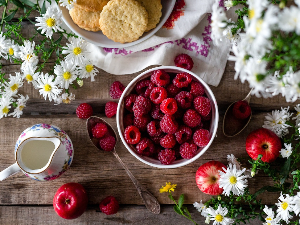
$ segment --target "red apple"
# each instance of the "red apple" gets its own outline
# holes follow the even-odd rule
[[[54,209],[59,216],[65,219],[74,219],[82,215],[86,209],[88,203],[88,199],[87,194],[84,188],[81,184],[77,183],[69,183],[62,185],[57,191],[53,200],[53,205]]]
[[[207,194],[212,195],[218,195],[222,194],[223,190],[224,189],[219,187],[219,177],[220,179],[219,171],[226,167],[224,164],[218,161],[209,161],[199,167],[196,173],[196,181],[197,185],[201,191]]]
[[[249,134],[246,140],[246,150],[249,156],[253,159],[257,159],[259,154],[263,155],[262,156],[261,161],[269,163],[273,161],[279,156],[282,146],[280,138],[273,132],[270,130],[263,128],[259,128]]]

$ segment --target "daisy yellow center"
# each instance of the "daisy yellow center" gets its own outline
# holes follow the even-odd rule
[[[81,52],[82,51],[80,47],[77,47],[73,49],[73,53],[76,55],[79,55]]]
[[[16,91],[18,88],[18,84],[15,84],[10,87],[12,91]]]
[[[285,211],[287,209],[288,205],[288,203],[287,202],[283,202],[281,205],[281,206]]]
[[[32,54],[28,54],[26,57],[27,60],[30,60],[32,58]]]
[[[29,74],[26,75],[26,80],[30,82],[33,81],[33,77]]]
[[[69,80],[71,77],[71,73],[69,72],[65,72],[64,74],[63,72],[63,77],[65,80]]]
[[[44,86],[44,90],[47,92],[51,91],[52,87],[48,84],[47,84]]]
[[[236,184],[237,182],[237,180],[235,176],[231,176],[229,180],[231,184]]]
[[[297,115],[299,115],[300,114],[300,110],[298,113],[297,111]]]
[[[8,114],[9,110],[8,107],[4,107],[2,110],[3,114]]]
[[[266,220],[268,221],[272,221],[272,218],[271,217],[267,217]]]
[[[21,112],[24,108],[24,106],[22,104],[20,107],[19,105],[19,110],[21,110]]]
[[[282,124],[282,121],[279,121],[278,124]]]
[[[90,65],[90,64],[86,66],[86,70],[87,72],[91,72],[93,69],[93,65]]]
[[[219,214],[218,213],[215,217],[215,221],[220,222],[224,221],[223,220],[223,216]]]
[[[73,0],[68,0],[68,4],[72,4]]]
[[[9,48],[9,49],[8,51],[11,56],[12,54],[13,56],[14,52],[13,48]]]
[[[254,18],[255,14],[255,13],[254,9],[250,9],[252,10],[249,10],[249,17],[250,19]]]
[[[49,27],[53,27],[55,24],[55,19],[54,19],[50,17],[50,19],[49,17],[46,21],[47,26]]]
[[[261,19],[260,18],[257,22],[256,26],[256,30],[259,34],[260,30],[261,32],[263,20]]]

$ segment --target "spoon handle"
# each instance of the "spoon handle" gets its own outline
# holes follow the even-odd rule
[[[133,175],[128,168],[123,162],[115,150],[112,151],[114,155],[118,160],[121,164],[131,179],[137,190],[144,202],[147,209],[151,211],[151,212],[155,214],[159,214],[160,212],[160,205],[158,201],[147,189],[143,187]]]

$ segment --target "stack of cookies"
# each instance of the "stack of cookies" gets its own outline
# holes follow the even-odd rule
[[[77,0],[73,9],[69,12],[72,19],[80,28],[90,31],[96,32],[101,30],[103,34],[113,41],[121,43],[132,42],[140,38],[144,32],[147,32],[155,28],[159,22],[162,14],[161,11],[162,9],[161,0]]]

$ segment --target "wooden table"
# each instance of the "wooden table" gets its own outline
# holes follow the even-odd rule
[[[195,173],[198,167],[209,160],[218,160],[226,164],[226,155],[233,153],[236,157],[248,159],[245,149],[245,139],[251,131],[262,126],[265,114],[274,109],[278,109],[282,106],[291,106],[296,104],[289,104],[281,97],[277,96],[271,99],[266,99],[253,97],[251,101],[253,116],[251,123],[241,134],[233,138],[226,138],[222,132],[222,121],[225,110],[230,103],[244,98],[249,91],[248,84],[243,84],[238,80],[234,80],[234,63],[228,63],[219,87],[211,87],[219,105],[220,119],[217,135],[212,145],[202,157],[187,166],[175,169],[159,169],[151,167],[139,161],[129,153],[120,141],[117,145],[117,152],[135,176],[157,198],[162,205],[161,215],[151,214],[145,207],[133,184],[121,166],[111,153],[97,151],[90,141],[85,128],[85,121],[77,118],[75,112],[77,106],[81,103],[86,102],[91,104],[97,116],[104,117],[104,106],[107,101],[112,101],[109,95],[109,87],[113,81],[118,80],[127,85],[138,73],[130,75],[116,76],[105,72],[100,69],[95,82],[84,80],[84,87],[72,92],[76,95],[76,100],[69,104],[54,105],[42,99],[38,92],[30,85],[25,84],[20,91],[29,94],[30,98],[27,106],[24,110],[24,114],[20,119],[6,118],[0,120],[0,171],[14,163],[14,157],[13,153],[14,145],[20,134],[24,129],[34,124],[42,122],[57,125],[68,133],[73,142],[75,153],[73,162],[70,169],[57,180],[46,182],[36,182],[19,173],[1,182],[0,191],[0,224],[136,224],[190,224],[188,220],[176,214],[173,210],[173,206],[166,193],[160,194],[158,189],[168,181],[178,185],[174,194],[175,198],[184,193],[186,197],[186,201],[194,219],[200,224],[204,224],[204,218],[194,208],[191,204],[196,201],[206,201],[211,198],[199,190],[195,182]],[[52,199],[57,189],[62,185],[69,182],[79,182],[86,188],[89,198],[89,205],[87,210],[80,218],[70,221],[62,219],[54,212],[52,205]],[[121,205],[119,212],[115,215],[107,216],[99,211],[98,205],[101,200],[108,195],[116,196]],[[249,185],[252,192],[272,181],[260,173],[256,178],[249,181]],[[3,70],[8,74],[20,71],[20,66],[4,62]],[[265,204],[272,204],[277,201],[278,193],[260,196]],[[25,32],[29,32],[34,28],[28,23],[24,23]],[[116,128],[115,118],[106,120]],[[48,68],[53,67],[54,63],[48,63]],[[257,220],[251,224],[261,224]]]

